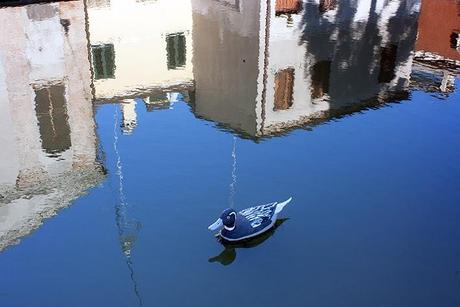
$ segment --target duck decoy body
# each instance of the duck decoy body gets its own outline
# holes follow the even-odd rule
[[[222,228],[219,234],[222,239],[231,242],[235,242],[245,240],[259,235],[271,229],[275,224],[278,215],[283,209],[292,199],[292,197],[282,203],[275,202],[248,208],[237,212],[233,209],[229,208],[223,211],[219,219],[207,228],[212,231]]]

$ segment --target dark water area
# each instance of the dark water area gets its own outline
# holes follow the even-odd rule
[[[0,198],[0,306],[460,306],[460,78],[459,7],[456,1],[405,0],[353,1],[250,1],[212,0],[172,1],[91,0],[59,2],[0,8]],[[240,210],[250,206],[284,200],[293,197],[273,228],[258,238],[233,245],[222,244],[207,228],[228,207]],[[442,20],[442,25],[433,33],[433,22]]]

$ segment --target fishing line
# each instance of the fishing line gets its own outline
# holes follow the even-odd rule
[[[116,223],[118,230],[119,238],[121,245],[122,251],[126,258],[126,263],[130,272],[130,277],[133,284],[133,289],[139,303],[139,307],[143,305],[143,303],[138,287],[134,272],[133,262],[131,256],[131,250],[132,246],[131,244],[134,240],[129,241],[124,239],[124,228],[130,228],[125,216],[127,204],[126,199],[124,192],[123,185],[123,172],[121,158],[118,148],[118,141],[119,137],[117,131],[119,119],[118,112],[118,107],[116,107],[114,114],[114,141],[113,146],[115,154],[117,158],[116,165],[116,174],[119,180],[119,197],[120,201],[115,207]],[[128,235],[127,238],[131,238]]]
[[[236,171],[237,162],[236,151],[236,138],[237,137],[233,136],[233,140],[232,157],[233,162],[232,163],[232,174],[231,172],[232,181],[230,185],[229,186],[230,190],[229,197],[229,207],[232,208],[234,207],[234,197],[236,190],[236,178],[237,180]]]

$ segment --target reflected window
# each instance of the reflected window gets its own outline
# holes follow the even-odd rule
[[[337,0],[320,0],[319,8],[319,12],[322,13],[324,13],[328,11],[333,10],[337,7]]]
[[[91,46],[92,58],[93,62],[94,74],[95,79],[109,79],[114,78],[115,65],[114,61],[115,61],[114,44],[103,44],[101,45],[95,45]]]
[[[294,68],[288,68],[283,70],[278,71],[275,75],[275,83],[274,106],[274,111],[283,110],[289,109],[293,103],[293,98],[294,76]]]
[[[276,0],[275,9],[275,15],[288,14],[295,14],[299,13],[302,7],[301,2],[300,0]]]
[[[450,44],[451,48],[455,49],[459,47],[460,47],[460,33],[454,32],[452,32],[450,36]]]
[[[320,61],[315,64],[312,68],[312,91],[311,95],[313,99],[321,98],[322,97],[329,92],[329,85],[330,73],[331,61]]]
[[[393,44],[381,48],[381,52],[380,69],[378,79],[378,83],[386,83],[391,82],[395,76],[395,72],[394,72],[396,65],[397,45]]]
[[[43,149],[52,156],[65,151],[71,147],[70,129],[68,119],[65,96],[65,89],[64,85],[53,85],[48,87],[35,89],[35,107]]]
[[[184,33],[176,33],[174,34],[170,34],[166,36],[167,50],[167,63],[168,69],[174,69],[183,68],[186,63],[186,39]]]

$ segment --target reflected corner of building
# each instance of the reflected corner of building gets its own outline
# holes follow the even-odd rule
[[[86,31],[85,7],[83,1],[69,1],[6,7],[0,8],[0,117],[3,149],[0,154],[0,251],[41,225],[43,220],[53,215],[87,190],[101,182],[104,176],[104,169],[99,161],[92,102],[91,78]]]

